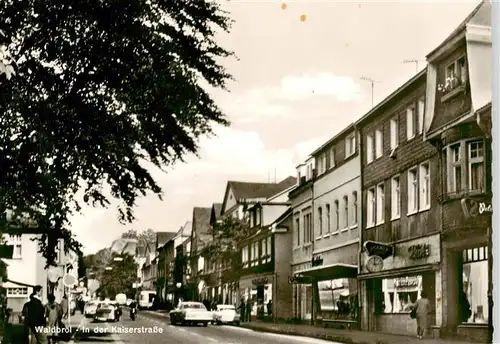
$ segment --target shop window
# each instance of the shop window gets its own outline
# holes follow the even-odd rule
[[[462,270],[462,296],[459,298],[462,321],[466,323],[488,323],[488,283],[488,247],[480,247],[465,250],[462,254],[463,267]]]
[[[347,278],[339,279],[323,281],[318,282],[318,286],[321,314],[324,319],[334,319],[355,320],[358,316],[358,306],[357,283],[357,279]]]
[[[398,313],[408,313],[411,311],[411,307],[420,296],[423,285],[421,275],[415,275],[411,276],[407,276],[383,279],[376,287],[375,293],[376,295],[376,303],[375,307],[377,313],[383,313],[387,314]]]

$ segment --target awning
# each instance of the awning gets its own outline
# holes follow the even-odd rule
[[[298,276],[308,277],[312,277],[318,280],[326,280],[340,278],[356,278],[358,273],[358,266],[349,264],[336,263],[334,264],[326,265],[314,267],[294,273]]]

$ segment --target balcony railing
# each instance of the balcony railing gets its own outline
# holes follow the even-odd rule
[[[453,75],[453,76],[447,78],[444,84],[438,84],[438,90],[442,93],[441,102],[445,102],[454,97],[465,90],[467,82],[466,78]]]

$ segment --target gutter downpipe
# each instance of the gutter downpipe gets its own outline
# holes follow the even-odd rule
[[[311,239],[312,243],[311,248],[311,263],[313,259],[313,255],[315,247],[315,237],[314,233],[315,233],[314,229],[315,225],[314,216],[315,212],[314,199],[315,201],[314,192],[314,185],[316,180],[316,176],[317,170],[313,175],[313,179],[311,185],[311,193],[312,197],[311,202],[311,213],[313,234]],[[316,302],[317,281],[313,276],[312,281],[311,289],[312,287],[311,310],[311,325],[314,326],[316,318],[316,310],[315,308]]]

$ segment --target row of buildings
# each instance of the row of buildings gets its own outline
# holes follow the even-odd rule
[[[170,291],[182,290],[182,297],[213,302],[238,304],[243,301],[253,305],[253,316],[286,319],[392,333],[416,334],[416,322],[408,316],[410,306],[424,290],[432,304],[431,331],[437,337],[451,337],[483,341],[490,337],[492,332],[491,189],[491,4],[486,1],[480,4],[450,36],[427,56],[427,67],[405,83],[358,120],[342,130],[315,151],[297,169],[297,175],[276,183],[228,182],[222,200],[209,207],[195,207],[189,226],[190,232],[181,245],[166,237],[157,243],[157,263],[156,288],[164,299]],[[234,240],[223,239],[220,229],[230,223],[239,230],[230,232]],[[214,254],[213,247],[228,251],[231,255]],[[176,260],[183,269],[175,268]]]

